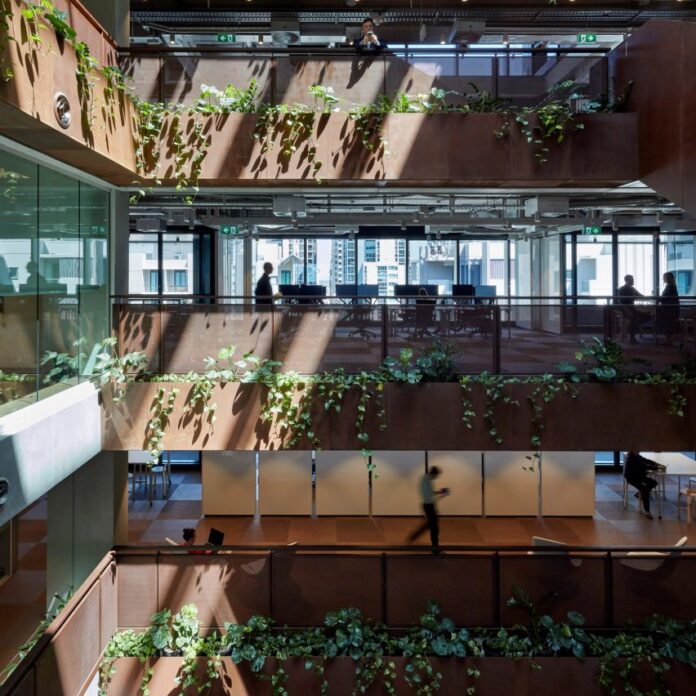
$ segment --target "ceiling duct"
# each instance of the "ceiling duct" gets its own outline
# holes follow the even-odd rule
[[[551,216],[568,215],[569,211],[569,198],[561,196],[537,196],[537,197],[526,199],[524,203],[524,212],[526,217],[533,217],[536,215],[547,215]]]
[[[136,217],[135,227],[136,231],[142,233],[166,231],[167,228],[165,220],[157,217]]]
[[[301,34],[299,21],[296,16],[293,18],[288,18],[278,19],[272,18],[270,25],[271,35],[273,45],[278,46],[287,46],[299,43]]]
[[[297,196],[275,196],[273,202],[273,214],[278,217],[306,217],[306,202],[304,198]]]
[[[478,42],[485,33],[486,25],[485,21],[454,21],[449,29],[447,43],[457,45]]]

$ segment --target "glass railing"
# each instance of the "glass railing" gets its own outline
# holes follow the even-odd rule
[[[662,305],[647,297],[641,305],[593,304],[584,305],[565,303],[556,298],[529,298],[453,297],[307,298],[284,298],[272,305],[255,305],[253,298],[231,297],[202,298],[206,303],[198,303],[196,297],[166,298],[131,296],[113,298],[113,317],[120,352],[143,351],[151,358],[147,369],[155,373],[184,373],[202,369],[205,357],[216,356],[222,347],[235,344],[239,358],[246,352],[283,362],[283,369],[309,374],[342,367],[348,372],[376,369],[386,356],[398,357],[403,348],[419,353],[439,342],[451,345],[457,372],[470,375],[486,371],[502,374],[539,374],[560,372],[559,363],[572,362],[583,341],[590,344],[594,338],[615,340],[623,350],[627,371],[656,372],[681,361],[696,348],[696,298],[682,298],[679,306]]]
[[[275,104],[303,103],[312,106],[309,87],[313,85],[330,86],[342,109],[376,102],[381,95],[392,97],[397,93],[426,94],[433,88],[446,90],[448,103],[455,105],[464,101],[464,96],[478,90],[486,93],[486,98],[504,100],[522,106],[539,104],[553,86],[566,81],[586,85],[587,93],[596,96],[605,95],[609,92],[607,48],[540,49],[477,48],[461,49],[399,49],[372,56],[359,55],[351,48],[223,48],[206,46],[191,48],[156,47],[132,47],[120,53],[121,66],[133,82],[135,93],[144,100],[190,104],[195,102],[204,85],[222,88],[230,84],[243,89],[255,80],[258,86],[259,101]]]

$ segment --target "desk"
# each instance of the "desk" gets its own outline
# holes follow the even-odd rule
[[[662,477],[664,487],[664,476],[673,476],[677,478],[677,491],[681,486],[681,477],[696,477],[696,460],[680,453],[646,452],[640,453],[647,458],[667,467],[665,471],[651,471],[647,474],[651,476]],[[662,498],[658,494],[658,517],[662,519]]]

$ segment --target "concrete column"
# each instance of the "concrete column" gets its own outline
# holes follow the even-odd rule
[[[113,294],[120,295],[128,294],[129,272],[129,193],[120,191],[113,191],[111,201],[111,250],[110,248],[112,289]]]
[[[129,0],[82,0],[84,5],[101,25],[116,42],[120,46],[128,46],[130,35],[130,4]]]
[[[47,602],[49,606],[55,594],[62,596],[81,585],[102,558],[115,544],[127,541],[127,453],[102,452],[49,492],[48,499],[47,588]]]

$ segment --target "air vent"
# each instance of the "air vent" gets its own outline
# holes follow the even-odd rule
[[[10,489],[9,482],[6,478],[0,478],[0,509],[7,503]]]
[[[300,27],[298,21],[279,20],[271,20],[271,35],[273,45],[282,46],[286,46],[299,43],[300,39]]]

